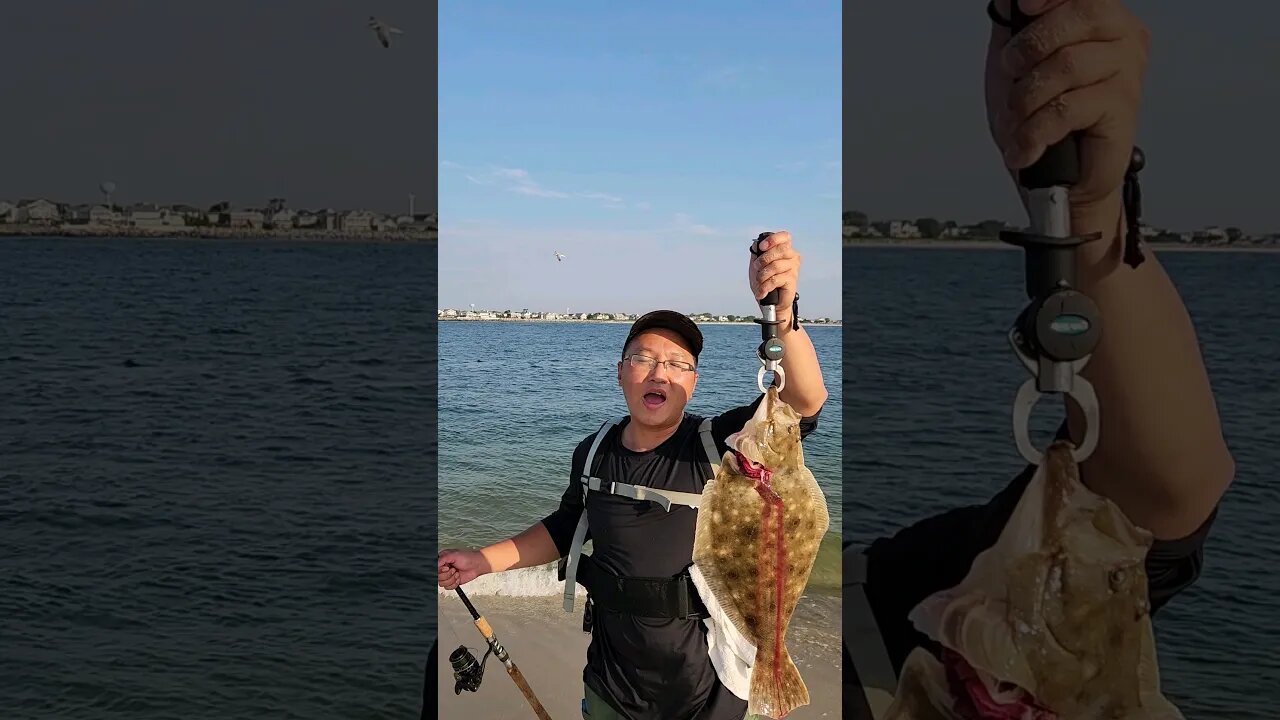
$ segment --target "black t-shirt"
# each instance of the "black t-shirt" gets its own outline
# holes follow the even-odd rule
[[[707,653],[706,630],[702,620],[642,618],[619,613],[596,612],[583,677],[586,684],[629,720],[742,720],[748,705],[720,683]],[[621,577],[675,577],[691,565],[697,510],[684,506],[673,506],[669,512],[652,502],[592,492],[587,503],[588,539],[593,542],[592,557],[599,566]],[[615,426],[597,449],[596,478],[681,492],[701,492],[709,474],[698,428],[703,418],[686,414],[676,433],[650,452],[636,453],[621,444],[621,433],[629,419]],[[578,444],[572,458],[569,483],[558,509],[542,521],[563,557],[567,555],[583,509],[582,478],[585,460],[596,431]],[[742,429],[761,401],[762,395],[749,405],[734,408],[713,418],[711,428],[718,456],[728,451],[727,437]],[[802,439],[817,426],[818,414],[800,421]],[[582,598],[579,592],[577,611],[581,612]]]
[[[433,640],[428,656],[428,660],[424,669],[424,681],[420,716],[420,720],[426,720],[430,717],[434,717],[438,712],[433,701],[436,696],[436,692],[431,692],[431,688],[436,688],[437,662],[437,641]],[[430,705],[431,711],[427,712]]]
[[[879,538],[866,549],[866,597],[882,636],[894,672],[899,673],[909,653],[918,646],[936,649],[936,644],[915,628],[908,618],[909,612],[929,595],[956,586],[964,579],[977,555],[995,544],[1036,470],[1029,466],[987,504],[958,508],[923,520],[888,538]],[[1184,539],[1154,541],[1145,560],[1152,617],[1165,603],[1197,581],[1202,567],[1204,543],[1216,514],[1216,509],[1200,528]],[[859,720],[872,718],[846,645],[843,655],[844,718]],[[857,551],[844,544],[845,554]]]

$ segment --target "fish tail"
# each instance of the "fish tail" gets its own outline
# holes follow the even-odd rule
[[[748,713],[776,719],[784,717],[796,708],[809,704],[810,700],[807,688],[789,653],[783,647],[780,658],[775,658],[774,649],[762,647],[758,650],[752,673]],[[777,660],[782,662],[775,668]]]

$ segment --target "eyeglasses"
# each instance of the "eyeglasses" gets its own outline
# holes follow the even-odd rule
[[[672,371],[677,374],[691,373],[696,371],[696,366],[688,362],[677,360],[671,360],[659,361],[654,358],[642,355],[634,354],[623,357],[629,362],[630,367],[637,369],[642,369],[647,373],[653,370],[659,365],[664,365]]]

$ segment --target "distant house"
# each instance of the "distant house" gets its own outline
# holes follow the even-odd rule
[[[318,211],[299,211],[294,221],[295,227],[319,230],[336,230],[341,222],[341,216],[331,209],[326,209]]]
[[[184,221],[184,224],[189,224],[207,219],[207,213],[199,208],[190,205],[180,204],[172,205],[167,208],[170,214],[181,217]]]
[[[1193,237],[1194,241],[1207,244],[1222,244],[1227,242],[1229,237],[1227,231],[1218,226],[1211,226],[1195,233]]]
[[[36,224],[53,224],[61,221],[61,214],[58,205],[45,199],[21,200],[14,211],[14,222]]]
[[[422,232],[435,231],[436,229],[435,213],[419,213],[411,215],[401,215],[396,219],[398,227],[403,230],[409,230]]]
[[[148,228],[181,227],[187,224],[183,215],[167,207],[163,207],[147,203],[131,206],[128,211],[129,224],[136,227]]]
[[[269,223],[273,228],[282,229],[293,229],[297,215],[295,211],[288,209],[279,209],[269,215]]]
[[[230,224],[230,216],[231,208],[229,202],[223,201],[217,203],[210,207],[205,216],[208,224],[214,226],[226,226]]]
[[[0,223],[11,222],[15,207],[12,203],[5,201],[0,201]]]
[[[100,225],[114,224],[120,221],[120,216],[114,209],[104,205],[96,205],[90,208],[88,220],[89,224]]]
[[[249,228],[258,229],[263,227],[265,222],[265,217],[262,212],[255,210],[240,210],[229,212],[229,226],[236,228]]]
[[[137,227],[163,227],[163,212],[153,206],[136,206],[129,209],[128,216],[130,225]]]
[[[356,210],[345,213],[341,218],[341,228],[345,231],[368,231],[373,229],[375,218],[374,214],[368,211],[362,210]]]
[[[86,224],[90,222],[91,205],[86,204],[68,205],[63,215],[66,222],[74,224]]]
[[[895,221],[890,222],[889,236],[895,238],[917,238],[922,237],[919,229],[914,223],[906,221]]]

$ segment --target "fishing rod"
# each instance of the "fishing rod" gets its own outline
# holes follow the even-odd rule
[[[777,307],[780,297],[780,289],[775,288],[759,301],[762,317],[754,321],[761,325],[762,341],[757,350],[761,365],[757,375],[758,388],[762,394],[768,392],[764,382],[764,377],[767,372],[774,372],[780,393],[785,384],[785,373],[780,363],[784,354],[784,346],[779,339],[777,313]],[[764,251],[760,250],[760,244],[773,233],[766,232],[760,234],[750,247],[751,253],[758,258]]]
[[[1024,249],[1025,290],[1030,300],[1011,327],[1008,337],[1015,354],[1032,376],[1018,389],[1013,408],[1014,441],[1023,458],[1033,465],[1039,465],[1044,456],[1031,442],[1029,424],[1032,407],[1047,393],[1073,397],[1085,415],[1085,437],[1072,454],[1076,462],[1083,462],[1095,450],[1099,435],[1099,406],[1093,386],[1079,374],[1089,361],[1101,335],[1100,312],[1092,299],[1074,288],[1077,281],[1077,250],[1081,245],[1101,239],[1102,233],[1072,235],[1069,192],[1081,177],[1076,135],[1072,134],[1047,149],[1036,163],[1019,171],[1018,182],[1026,191],[1031,224],[1028,232],[1001,231],[1001,240]],[[1015,34],[1031,21],[1020,9],[1018,0],[1010,3],[1011,32]]]
[[[455,696],[462,691],[477,692],[481,683],[487,658],[492,654],[505,665],[508,673],[532,707],[536,716],[541,720],[551,720],[521,672],[498,640],[488,622],[476,609],[462,589],[458,587],[455,591],[471,614],[474,623],[484,637],[489,647],[480,661],[464,646],[460,646],[450,654],[450,661],[455,679]]]

